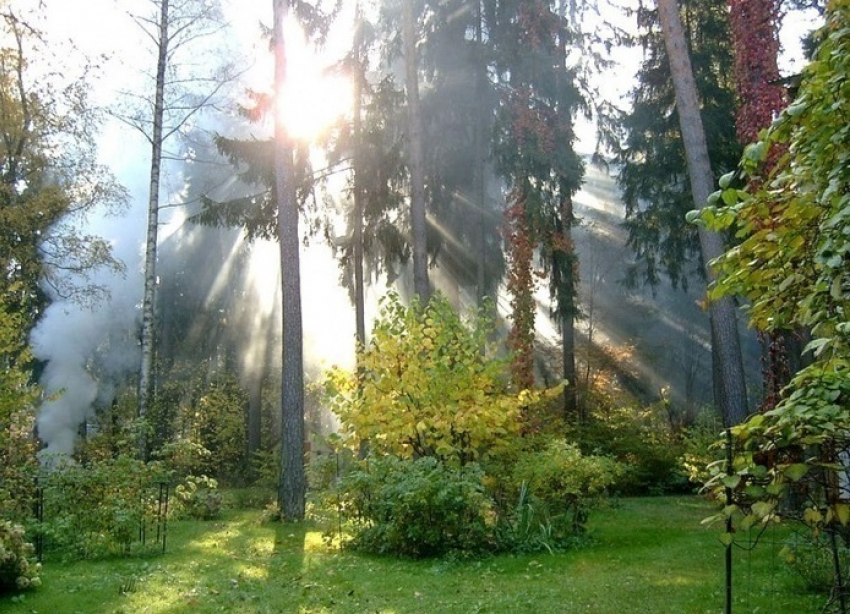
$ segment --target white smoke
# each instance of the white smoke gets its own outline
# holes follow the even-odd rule
[[[46,454],[67,455],[71,453],[80,427],[86,420],[93,417],[96,404],[107,405],[113,398],[116,384],[138,368],[140,358],[137,331],[142,283],[139,268],[138,244],[135,240],[115,244],[115,255],[129,265],[126,275],[104,274],[98,282],[110,287],[110,297],[92,309],[67,301],[52,302],[32,334],[30,340],[35,357],[47,363],[40,379],[46,398],[39,412],[37,423],[40,438],[46,443]]]

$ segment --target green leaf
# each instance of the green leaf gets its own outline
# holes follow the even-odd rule
[[[783,471],[784,475],[790,480],[795,482],[800,480],[809,470],[809,466],[804,463],[795,463],[784,468]]]
[[[760,501],[752,504],[752,513],[761,518],[767,518],[773,511],[775,507],[775,502],[767,501]]]
[[[728,206],[732,206],[736,204],[739,199],[737,190],[731,189],[725,189],[721,194],[721,198],[724,203]]]
[[[834,504],[834,512],[839,521],[842,526],[847,526],[850,521],[850,504],[844,503]]]
[[[738,487],[742,479],[742,475],[731,475],[724,477],[722,481],[725,487],[730,489],[734,489]]]
[[[719,182],[719,186],[724,190],[730,187],[731,184],[736,175],[736,171],[731,171],[726,173],[720,177]]]
[[[732,545],[733,539],[733,535],[728,532],[723,532],[718,537],[719,541],[728,547]]]

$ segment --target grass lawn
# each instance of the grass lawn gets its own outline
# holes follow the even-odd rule
[[[314,526],[262,523],[258,511],[229,511],[223,520],[211,522],[174,522],[169,525],[168,552],[163,556],[69,563],[47,562],[42,575],[43,587],[16,604],[8,597],[0,598],[0,611],[15,614],[172,613],[238,612],[243,613],[318,613],[322,612],[441,613],[719,613],[724,611],[723,548],[717,538],[719,528],[702,528],[699,523],[712,509],[704,502],[691,497],[623,499],[617,509],[597,511],[591,519],[592,544],[565,554],[492,557],[474,561],[405,561],[338,552],[326,547]],[[826,602],[823,595],[804,594],[795,577],[776,558],[777,548],[767,543],[752,555],[736,554],[735,612],[818,613]]]

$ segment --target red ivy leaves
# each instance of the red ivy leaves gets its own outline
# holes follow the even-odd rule
[[[735,75],[739,104],[736,121],[738,137],[741,143],[747,144],[756,141],[759,131],[769,126],[775,117],[786,105],[785,88],[779,82],[780,76],[777,65],[777,57],[779,49],[778,30],[780,11],[778,0],[729,0],[731,25],[735,55]]]
[[[530,389],[534,387],[533,357],[535,314],[533,258],[534,245],[526,218],[524,199],[519,189],[515,188],[508,197],[509,206],[505,214],[505,223],[504,234],[508,249],[507,289],[511,299],[513,323],[506,343],[513,354],[511,365],[512,382],[518,390]]]

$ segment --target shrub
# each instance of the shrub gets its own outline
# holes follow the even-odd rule
[[[416,304],[406,307],[392,294],[382,305],[381,315],[374,328],[370,344],[358,354],[358,374],[332,369],[325,380],[329,406],[340,419],[343,433],[355,451],[365,441],[374,452],[405,458],[432,456],[457,465],[479,460],[489,453],[504,447],[521,430],[523,409],[543,395],[539,392],[526,391],[516,394],[509,392],[505,379],[506,361],[484,355],[481,350],[494,324],[481,312],[473,326],[468,326],[442,296],[436,295],[424,308]]]
[[[25,540],[25,532],[22,526],[8,521],[0,520],[0,595],[19,590],[24,590],[40,586],[41,581],[39,576],[40,564],[36,563],[33,558],[34,550],[33,545]]]
[[[184,438],[165,444],[155,453],[155,457],[161,460],[163,466],[173,473],[176,478],[180,479],[202,473],[205,466],[209,463],[211,455],[210,451],[202,445],[193,441]]]
[[[460,553],[480,552],[492,546],[492,507],[482,487],[483,473],[477,465],[470,464],[462,468],[448,466],[431,457],[409,460],[387,457],[363,463],[362,468],[342,478],[339,491],[340,512],[345,520],[350,522],[354,535],[349,546],[373,553],[390,554],[417,558],[441,556],[451,552]]]
[[[156,463],[147,464],[127,456],[121,456],[116,459],[103,460],[86,467],[75,465],[56,466],[53,471],[40,482],[43,492],[43,522],[35,526],[44,539],[47,548],[63,550],[70,558],[86,558],[126,552],[138,538],[144,527],[155,523],[159,509],[157,482],[162,481],[167,477]]]
[[[682,460],[687,451],[685,432],[674,430],[667,419],[665,401],[644,407],[628,407],[612,408],[603,414],[595,414],[588,423],[570,432],[570,437],[579,442],[584,452],[610,456],[624,464],[625,470],[619,473],[613,489],[625,495],[661,494],[675,492],[685,492],[691,487]]]
[[[177,503],[177,515],[181,517],[202,520],[210,520],[219,517],[222,509],[223,497],[218,490],[218,484],[215,479],[203,476],[190,476],[175,488],[175,495]]]
[[[216,377],[197,402],[193,428],[195,440],[211,453],[205,467],[205,472],[231,484],[244,483],[247,477],[246,470],[249,466],[245,442],[247,437],[245,415],[248,402],[247,394],[234,377],[227,373]]]
[[[583,456],[577,445],[563,440],[553,440],[540,450],[527,452],[520,456],[513,473],[513,481],[520,493],[526,487],[529,494],[519,500],[527,499],[527,504],[537,507],[539,516],[546,519],[545,525],[550,527],[553,543],[568,543],[570,539],[584,532],[590,510],[607,496],[609,487],[621,476],[624,470],[622,465],[607,456]]]
[[[807,590],[818,593],[827,593],[834,588],[835,579],[834,553],[828,542],[828,537],[820,536],[798,543],[792,544],[783,549],[782,554],[789,567],[802,581]],[[850,550],[839,537],[837,551],[839,559],[839,567],[843,572],[842,583],[846,588],[850,583]]]

